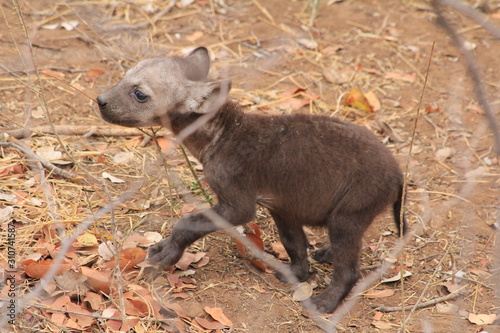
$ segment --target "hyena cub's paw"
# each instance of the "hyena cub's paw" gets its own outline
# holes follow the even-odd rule
[[[330,246],[325,246],[321,248],[320,248],[312,253],[312,257],[317,261],[325,263],[332,263],[333,259],[332,251]]]
[[[299,281],[299,282],[303,282],[306,281],[309,275],[309,266],[305,267],[296,265],[288,265],[291,271]],[[290,279],[286,276],[285,272],[275,271],[274,274],[276,278],[283,282],[290,282]]]
[[[174,247],[169,237],[154,245],[149,248],[148,255],[148,259],[152,265],[153,264],[158,265],[164,269],[166,269],[175,264],[180,258],[184,250]]]

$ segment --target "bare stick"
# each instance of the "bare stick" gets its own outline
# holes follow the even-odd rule
[[[53,135],[57,133],[58,135],[79,136],[141,136],[145,133],[136,128],[128,128],[116,126],[93,126],[71,125],[67,125],[63,126],[59,125],[55,125],[54,127],[48,126],[40,126],[29,129],[21,128],[22,129],[9,130],[3,133],[18,139],[29,137],[31,135],[40,135],[49,134]],[[166,131],[159,131],[160,135],[166,133]]]
[[[464,46],[464,39],[460,36],[452,25],[443,15],[442,8],[442,4],[448,4],[452,2],[451,0],[443,1],[445,0],[432,0],[432,5],[437,15],[437,23],[442,26],[452,39],[466,61],[467,69],[474,83],[476,95],[479,103],[485,114],[487,120],[495,138],[495,151],[497,155],[500,155],[500,128],[494,114],[488,99],[485,87],[484,88],[483,80],[478,67],[476,59],[472,52]]]
[[[455,299],[457,297],[462,294],[462,290],[458,290],[458,291],[453,292],[445,296],[435,298],[425,302],[416,303],[416,304],[411,307],[414,309],[420,309],[434,305],[438,303],[444,302]],[[404,307],[391,307],[381,306],[374,309],[381,312],[395,312],[402,311]]]
[[[20,142],[0,142],[0,146],[12,147],[19,150],[26,155],[27,159],[40,162],[46,169],[53,173],[61,176],[68,179],[73,180],[77,178],[77,175],[65,170],[58,167],[34,153],[29,147]]]

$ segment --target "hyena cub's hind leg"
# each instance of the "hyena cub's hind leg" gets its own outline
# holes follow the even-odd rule
[[[333,275],[330,283],[322,293],[312,298],[312,301],[315,305],[318,311],[325,313],[332,312],[347,295],[360,277],[359,264],[359,259],[362,243],[362,236],[364,232],[374,218],[371,214],[369,215],[357,214],[359,215],[339,216],[331,216],[328,224],[330,243],[329,247],[322,248],[315,253],[314,257],[333,264]]]

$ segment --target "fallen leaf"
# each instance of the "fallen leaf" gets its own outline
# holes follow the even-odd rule
[[[231,321],[225,316],[221,308],[218,308],[204,307],[204,310],[214,319],[224,325],[228,327],[230,327],[233,325]]]
[[[400,280],[401,280],[401,272],[398,272],[395,276],[382,280],[381,283],[385,283],[396,282]],[[412,275],[413,274],[409,271],[404,271],[403,277],[408,277]]]
[[[64,73],[60,72],[50,69],[44,69],[40,71],[40,72],[48,76],[53,77],[59,78],[63,78],[65,77]]]
[[[415,72],[408,74],[404,74],[393,72],[387,72],[386,74],[385,72],[384,78],[389,79],[395,80],[399,80],[412,83],[415,81],[417,76]]]
[[[69,291],[73,291],[77,290],[81,293],[85,293],[89,288],[84,284],[87,278],[80,273],[72,270],[64,271],[61,275],[53,277],[58,287],[62,290]]]
[[[103,299],[102,295],[96,293],[91,291],[87,291],[83,300],[83,302],[87,302],[92,310],[96,311],[100,310],[104,306]]]
[[[125,183],[125,181],[121,179],[114,176],[113,176],[107,172],[102,172],[102,176],[107,179],[111,181],[113,183]]]
[[[41,279],[49,270],[52,267],[53,263],[52,261],[45,260],[38,262],[32,260],[25,268],[25,273],[29,276],[33,278]],[[55,275],[59,275],[66,271],[67,271],[72,267],[68,264],[60,263]]]
[[[371,299],[376,298],[390,297],[390,296],[394,295],[394,290],[392,289],[384,289],[382,290],[371,290],[365,293],[364,296]]]
[[[488,314],[490,315],[484,314],[477,314],[469,313],[468,318],[469,321],[474,324],[479,325],[489,325],[493,323],[496,320],[497,316],[496,314]]]
[[[90,83],[91,82],[95,82],[99,76],[101,76],[104,72],[104,70],[100,69],[95,69],[95,68],[87,71],[85,78],[85,81]]]
[[[61,28],[62,26],[65,30],[70,31],[74,30],[79,24],[79,21],[75,20],[70,20],[72,21],[66,21],[62,23],[61,24]]]
[[[74,248],[88,247],[97,246],[98,242],[96,236],[92,234],[88,233],[86,233],[79,235],[76,241],[72,244]]]
[[[62,152],[58,151],[57,152],[53,146],[45,146],[40,148],[35,151],[38,156],[48,161],[52,161],[60,159],[62,156]]]
[[[132,152],[118,152],[113,158],[113,162],[117,164],[128,164],[132,161],[134,157],[134,153]]]
[[[156,138],[158,144],[161,150],[161,152],[166,153],[172,149],[174,145],[172,140],[163,136],[161,136]]]
[[[381,109],[381,103],[380,101],[373,91],[371,91],[365,94],[364,95],[370,106],[371,104],[373,111],[377,111]]]
[[[313,288],[310,284],[306,282],[302,282],[297,285],[293,294],[292,298],[297,301],[303,301],[311,297],[313,292]]]
[[[289,257],[287,252],[286,251],[286,250],[281,242],[277,241],[278,242],[274,242],[271,244],[272,250],[278,254],[278,258],[281,259],[288,259]]]
[[[199,317],[195,317],[196,322],[205,329],[211,330],[222,329],[226,328],[226,326],[217,321],[214,321]]]
[[[128,270],[132,269],[137,265],[145,260],[147,254],[145,250],[136,246],[135,248],[129,248],[125,249],[119,253],[119,266],[120,270]],[[106,266],[112,269],[115,267],[115,261],[114,259],[106,263]]]
[[[204,33],[201,31],[197,31],[186,37],[187,40],[191,42],[194,42],[204,36]]]
[[[392,325],[388,322],[374,320],[371,324],[375,327],[379,329],[385,329],[385,330],[393,328],[392,327]]]
[[[314,40],[310,39],[300,38],[296,41],[301,45],[307,48],[307,49],[311,49],[313,50],[317,48],[318,46],[318,42]]]
[[[181,212],[182,215],[186,215],[193,212],[196,209],[197,205],[193,203],[184,203],[182,207]]]
[[[374,112],[373,106],[371,105],[370,104],[364,95],[359,89],[355,88],[353,88],[350,92],[346,93],[343,97],[342,101],[342,105],[346,106],[350,106],[367,112]]]
[[[112,242],[108,240],[102,243],[98,246],[98,253],[101,257],[103,260],[108,261],[112,259],[114,255],[112,249],[114,249],[114,246]]]
[[[85,266],[81,266],[80,269],[83,275],[87,277],[87,281],[93,290],[100,292],[104,292],[105,294],[109,294],[111,285],[111,273],[108,271],[99,271]]]

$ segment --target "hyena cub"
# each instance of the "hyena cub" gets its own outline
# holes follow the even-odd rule
[[[305,281],[309,276],[308,245],[302,226],[326,226],[329,232],[330,245],[315,252],[314,259],[335,264],[331,284],[323,292],[312,299],[319,312],[332,312],[349,292],[360,276],[358,260],[364,232],[376,217],[387,205],[392,204],[397,228],[406,224],[400,218],[403,176],[397,162],[386,147],[367,129],[330,117],[299,114],[266,116],[257,114],[245,114],[238,105],[226,99],[231,81],[208,81],[207,76],[210,65],[209,55],[205,47],[199,47],[185,57],[170,57],[147,59],[128,71],[122,80],[97,98],[102,117],[109,122],[129,127],[152,126],[165,126],[176,135],[205,114],[213,112],[213,117],[183,140],[184,145],[203,164],[206,180],[217,196],[218,202],[211,210],[236,226],[252,221],[256,212],[256,204],[266,207],[275,221],[283,244],[291,260],[290,268],[299,281]],[[170,236],[153,246],[149,252],[149,261],[166,268],[176,263],[188,246],[201,237],[218,229],[204,213],[196,213],[184,217],[175,225]]]

